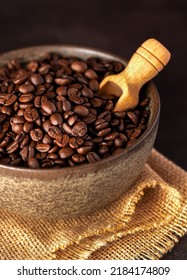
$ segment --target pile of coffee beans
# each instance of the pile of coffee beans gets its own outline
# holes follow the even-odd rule
[[[58,168],[77,165],[84,163],[93,163],[114,154],[120,153],[123,149],[132,145],[141,134],[145,131],[149,116],[149,99],[145,97],[141,91],[139,105],[133,110],[126,112],[112,112],[118,98],[114,96],[99,96],[98,91],[100,82],[105,76],[118,73],[122,71],[124,67],[119,61],[110,61],[94,57],[91,57],[84,61],[76,57],[63,57],[58,54],[47,54],[41,60],[34,60],[27,63],[21,63],[15,60],[10,60],[8,64],[0,68],[0,164],[15,166],[34,168]]]

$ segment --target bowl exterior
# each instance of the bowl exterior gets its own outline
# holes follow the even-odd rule
[[[147,85],[146,92],[151,100],[151,112],[149,128],[134,145],[124,150],[124,152],[93,164],[86,164],[79,167],[69,167],[60,169],[46,170],[36,170],[24,169],[0,165],[0,207],[25,215],[40,218],[56,219],[63,218],[68,218],[87,214],[111,203],[126,191],[133,183],[141,171],[153,147],[157,131],[159,120],[159,98],[156,88],[152,82]],[[72,55],[86,58],[93,55],[111,59],[119,59],[119,57],[94,50],[75,47],[61,46],[50,46],[46,47],[30,48],[23,50],[14,51],[0,56],[0,63],[1,65],[11,58],[19,58],[27,60],[40,57],[45,53],[51,51],[61,53],[68,56]]]

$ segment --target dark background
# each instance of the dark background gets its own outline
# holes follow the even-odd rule
[[[154,80],[160,93],[161,103],[161,112],[160,125],[156,141],[155,146],[159,151],[184,169],[187,169],[187,82],[187,73],[186,69],[187,59],[187,2],[180,0],[152,0],[134,1],[118,0],[112,1],[92,0],[65,0],[33,0],[29,1],[21,0],[6,0],[1,2],[0,15],[0,30],[1,34],[0,47],[0,53],[15,49],[29,46],[49,44],[72,44],[99,48],[104,50],[109,51],[128,59],[144,40],[152,37],[158,39],[171,51],[172,57],[168,65]],[[167,254],[165,258],[172,259],[187,259],[187,238],[183,237],[172,253]]]

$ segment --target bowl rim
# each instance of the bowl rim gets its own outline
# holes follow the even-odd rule
[[[22,173],[36,175],[34,174],[56,173],[60,173],[60,175],[64,175],[68,173],[80,173],[84,170],[85,171],[95,169],[99,169],[99,167],[104,165],[107,166],[113,161],[120,159],[123,157],[128,155],[130,151],[136,150],[136,149],[146,138],[151,132],[155,126],[159,118],[160,112],[160,99],[159,94],[157,88],[152,80],[144,85],[152,89],[154,92],[153,97],[155,105],[151,115],[151,119],[149,121],[148,126],[141,136],[129,147],[125,148],[124,151],[118,154],[111,155],[106,158],[100,160],[93,163],[84,163],[77,166],[71,166],[59,168],[58,169],[50,168],[33,169],[25,167],[13,166],[6,165],[0,164],[0,170],[7,171],[21,172]],[[108,51],[103,50],[99,48],[89,47],[79,45],[59,44],[51,44],[44,45],[30,46],[31,47],[20,48],[1,53],[0,56],[0,62],[4,56],[6,60],[11,58],[11,55],[15,56],[16,53],[31,51],[42,50],[43,54],[49,52],[44,50],[47,49],[54,49],[54,52],[60,51],[63,56],[63,50],[71,49],[75,52],[87,54],[89,56],[93,56],[104,57],[102,58],[117,60],[121,62],[126,65],[128,60],[120,56]],[[23,58],[19,54],[18,59]]]

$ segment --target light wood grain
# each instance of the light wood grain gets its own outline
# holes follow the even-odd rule
[[[168,63],[170,59],[171,54],[160,42],[152,38],[145,41],[136,51],[131,58],[125,69],[117,75],[111,75],[106,77],[100,84],[100,88],[99,92],[102,96],[102,94],[110,94],[118,96],[119,98],[113,111],[122,111],[131,109],[138,105],[139,97],[139,92],[142,86],[147,82],[154,78],[164,67]]]

